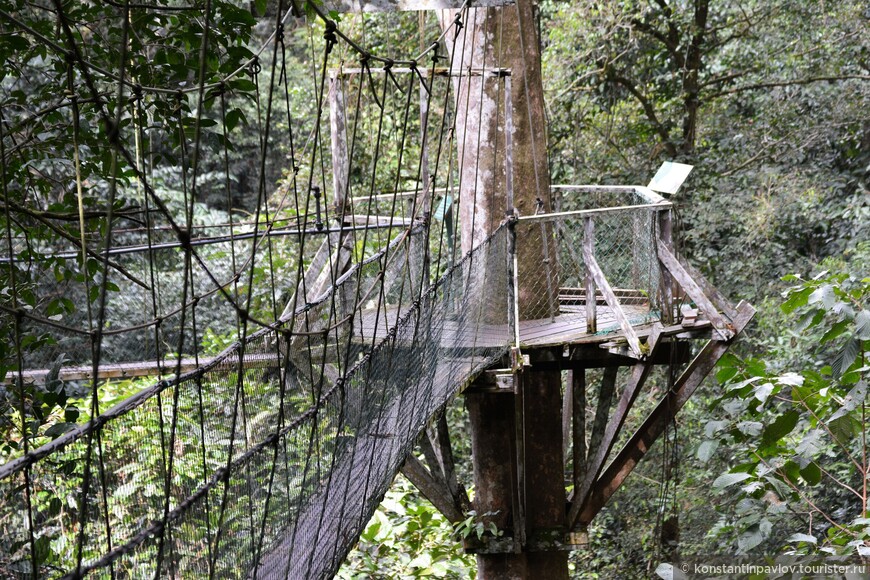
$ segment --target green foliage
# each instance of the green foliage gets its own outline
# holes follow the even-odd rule
[[[791,283],[780,310],[791,319],[793,343],[784,352],[770,351],[761,358],[726,355],[718,366],[717,377],[724,387],[723,395],[711,406],[725,410],[726,418],[707,423],[708,440],[701,446],[707,456],[711,447],[726,444],[740,463],[717,478],[712,487],[730,495],[733,507],[713,533],[725,538],[736,538],[736,547],[741,554],[762,545],[800,552],[819,550],[835,553],[864,555],[870,534],[867,517],[868,492],[864,482],[868,476],[866,427],[868,366],[866,357],[870,343],[870,279],[863,270],[870,245],[860,245],[855,260],[856,271],[825,271],[809,279],[791,275],[784,280]],[[789,511],[802,514],[801,524],[787,517]],[[788,368],[775,368],[775,361],[790,360]]]
[[[66,383],[59,378],[60,369],[65,361],[61,355],[47,372],[44,383],[36,384],[21,383],[16,376],[12,382],[0,385],[0,465],[21,455],[27,447],[33,447],[58,437],[73,428],[80,419],[82,402],[75,400],[84,394],[76,385]]]
[[[464,537],[473,532],[483,534],[483,524],[477,522],[474,515],[457,525],[456,529],[403,477],[399,476],[366,527],[355,550],[350,555],[337,576],[342,579],[427,577],[448,578],[474,578],[476,569],[475,559],[473,555],[464,554],[460,543],[456,541],[456,533]]]
[[[494,522],[490,521],[487,523],[485,519],[495,515],[499,512],[485,512],[479,516],[475,510],[470,510],[465,519],[455,524],[454,533],[457,539],[466,539],[473,535],[476,539],[481,539],[485,534],[494,537],[499,537],[503,536],[504,532],[498,528]]]

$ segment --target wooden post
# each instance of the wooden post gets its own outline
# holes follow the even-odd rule
[[[514,209],[514,179],[513,148],[513,134],[514,130],[512,113],[513,108],[512,91],[512,79],[510,73],[504,77],[505,132],[505,175],[506,211],[512,213]]]
[[[580,489],[586,473],[586,430],[585,426],[586,392],[585,369],[579,368],[571,371],[573,420],[572,444],[573,482],[575,491]]]
[[[586,319],[587,333],[594,334],[597,332],[596,297],[596,290],[594,278],[588,264],[584,262],[585,268]],[[584,256],[589,255],[594,255],[594,224],[592,216],[584,218],[584,231],[583,252]]]
[[[662,311],[661,315],[663,324],[671,326],[674,322],[674,303],[673,280],[671,276],[663,266],[661,269],[661,297]],[[659,240],[654,240],[655,245],[662,244],[670,250],[673,250],[671,209],[658,211]]]
[[[420,208],[420,215],[425,215],[431,212],[432,191],[431,178],[429,171],[428,134],[429,108],[429,95],[423,82],[421,79],[419,90],[419,100],[421,132],[421,161],[420,165],[421,181],[421,189],[417,202]],[[430,76],[430,84],[434,86],[434,78]]]
[[[520,373],[524,398],[524,413],[525,481],[521,496],[525,501],[525,538],[527,546],[527,578],[568,579],[567,552],[557,550],[556,542],[562,542],[567,532],[565,507],[566,503],[563,462],[561,450],[560,408],[561,404],[561,372],[550,370],[544,371],[529,367]]]
[[[471,425],[471,439],[475,489],[473,505],[478,514],[490,513],[483,521],[494,523],[499,530],[508,531],[513,529],[513,521],[516,517],[515,489],[517,464],[514,439],[515,425],[515,396],[510,394],[492,393],[477,391],[473,386],[466,392],[465,401]],[[477,554],[478,576],[483,579],[490,578],[526,578],[526,561],[522,553],[501,553],[497,554]]]
[[[348,192],[350,165],[347,143],[345,99],[342,85],[343,77],[339,71],[332,71],[330,75],[328,96],[330,125],[331,149],[333,168],[333,205],[337,220],[343,220],[345,215],[352,213],[348,206],[346,197]]]

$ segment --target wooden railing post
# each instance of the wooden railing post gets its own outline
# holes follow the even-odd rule
[[[585,274],[586,314],[586,319],[587,333],[592,334],[597,333],[596,292],[596,288],[594,278],[588,264],[586,263]],[[594,255],[594,225],[592,216],[584,217],[584,255]]]
[[[328,95],[330,123],[330,142],[333,167],[333,206],[337,219],[342,220],[347,214],[352,213],[349,207],[347,198],[350,168],[350,163],[347,144],[345,103],[343,87],[343,77],[340,71],[332,71],[329,81],[330,83]]]
[[[662,322],[666,325],[674,324],[674,296],[673,279],[667,268],[660,264]],[[658,211],[659,238],[653,242],[656,244],[663,244],[673,253],[672,227],[671,212],[670,208]]]

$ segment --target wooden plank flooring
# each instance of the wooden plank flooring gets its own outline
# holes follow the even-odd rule
[[[607,305],[597,305],[598,332],[592,335],[586,332],[585,306],[563,305],[560,313],[552,321],[548,318],[520,321],[520,341],[523,348],[538,348],[570,344],[606,342],[623,335],[611,310]],[[508,324],[471,324],[476,317],[469,312],[459,311],[443,320],[440,326],[424,318],[416,322],[421,326],[416,341],[438,340],[442,348],[452,350],[501,347],[513,343],[513,333]],[[397,311],[393,306],[386,309],[364,311],[355,329],[355,341],[368,344],[382,340],[397,321]],[[99,379],[168,375],[174,374],[177,362],[172,359],[160,362],[150,361],[102,366],[97,374]],[[641,336],[655,318],[645,304],[627,304],[621,308]],[[274,366],[280,362],[277,353],[247,353],[243,364],[247,368]],[[61,380],[91,380],[94,376],[92,366],[62,367],[60,374]],[[23,371],[24,383],[43,383],[48,369]],[[413,326],[409,326],[397,334],[399,343],[415,341]],[[181,373],[188,372],[198,367],[194,358],[184,358],[181,362]],[[229,356],[220,366],[233,367],[238,364],[238,357]],[[199,366],[209,365],[214,359],[210,357],[200,357]],[[11,383],[16,377],[11,371],[1,383]]]
[[[532,348],[576,343],[605,342],[622,335],[612,310],[607,305],[598,305],[597,316],[599,332],[591,334],[586,331],[585,306],[563,306],[559,315],[552,320],[548,318],[520,321],[520,338],[521,346]],[[463,312],[445,320],[441,329],[433,329],[433,336],[438,333],[442,348],[465,348],[502,346],[512,341],[512,332],[507,324],[482,324],[474,328]],[[395,308],[389,307],[385,310],[364,312],[356,332],[357,338],[363,342],[376,341],[386,336],[391,326],[395,325],[397,317]],[[646,304],[628,304],[621,307],[634,327],[645,328],[655,319]],[[401,332],[396,338],[404,340]]]

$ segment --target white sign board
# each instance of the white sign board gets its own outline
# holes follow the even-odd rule
[[[649,189],[660,193],[675,194],[681,186],[692,170],[694,166],[672,162],[664,162],[659,169],[648,186]]]

